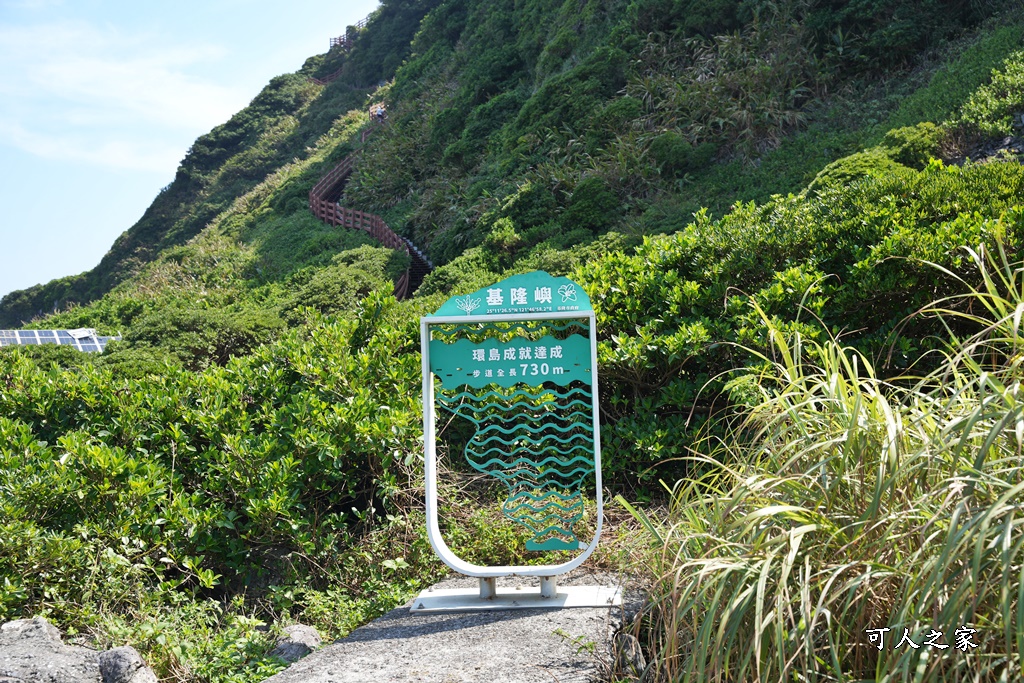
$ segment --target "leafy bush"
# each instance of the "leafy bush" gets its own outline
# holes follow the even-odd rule
[[[180,365],[181,361],[178,355],[164,347],[155,347],[125,345],[121,342],[110,342],[103,355],[96,359],[95,363],[110,370],[114,377],[120,379],[141,379],[149,375],[158,375],[166,371],[168,366]]]
[[[809,189],[814,190],[827,186],[841,187],[864,177],[883,178],[889,175],[904,173],[907,168],[922,170],[940,155],[942,145],[950,135],[947,127],[928,122],[923,122],[916,125],[892,129],[887,131],[880,145],[835,161],[829,164],[817,174]]]
[[[906,167],[892,159],[889,152],[881,148],[874,148],[867,151],[856,153],[833,162],[820,171],[808,188],[810,190],[816,190],[828,185],[836,187],[841,187],[864,178],[884,179],[888,176],[907,172]]]
[[[30,358],[43,370],[51,365],[55,365],[64,368],[75,368],[93,363],[96,357],[92,354],[85,354],[72,347],[52,344],[35,346],[12,346],[0,348],[0,354],[20,354],[24,357]]]
[[[614,252],[577,268],[570,277],[586,285],[600,322],[599,359],[607,393],[602,404],[609,477],[657,481],[657,463],[684,455],[700,425],[729,407],[721,392],[730,371],[748,362],[733,343],[764,349],[769,329],[745,304],[750,296],[767,311],[773,325],[819,340],[831,333],[842,334],[871,358],[885,358],[878,371],[899,373],[929,348],[929,336],[942,331],[919,322],[909,326],[903,321],[937,294],[954,292],[958,283],[921,263],[929,260],[959,273],[966,266],[959,245],[1004,240],[1012,254],[1024,246],[1024,215],[1018,206],[1024,178],[1020,164],[1000,163],[962,167],[932,165],[918,172],[889,161],[897,172],[866,176],[852,185],[823,185],[817,192],[774,198],[763,206],[743,205],[716,222],[702,211],[688,227],[670,236],[647,238],[632,256]]]
[[[416,393],[407,389],[418,383],[414,317],[399,311],[393,297],[380,297],[348,322],[331,323],[314,317],[307,329],[200,372],[168,366],[157,376],[117,380],[106,367],[41,367],[23,353],[0,353],[0,597],[0,618],[41,612],[82,628],[96,611],[126,614],[142,609],[150,620],[166,606],[175,610],[168,620],[189,619],[179,601],[223,591],[302,579],[318,590],[339,574],[380,580],[381,567],[356,555],[361,534],[376,528],[386,514],[401,514],[419,446],[420,412]],[[176,646],[185,650],[190,666],[199,669],[204,645],[189,654],[186,639],[155,642],[153,634],[142,639],[173,669]],[[424,542],[409,538],[408,562],[425,576],[429,550]],[[389,609],[409,588],[383,593],[369,610]],[[223,638],[243,637],[241,632],[224,619]],[[198,318],[198,311],[166,311],[168,315]],[[209,608],[196,604],[194,617],[205,619]],[[245,645],[245,659],[259,653]],[[176,625],[176,639],[189,627]]]
[[[283,317],[293,324],[299,322],[305,315],[304,309],[311,308],[323,314],[331,314],[347,311],[354,311],[365,298],[375,291],[389,291],[393,288],[391,280],[384,277],[380,269],[374,272],[371,261],[358,267],[340,262],[330,267],[313,270],[309,279],[292,298],[287,301],[282,310]]]
[[[566,209],[558,221],[567,229],[583,228],[595,233],[603,232],[613,225],[620,215],[620,201],[600,177],[588,177],[579,183],[572,192]]]
[[[516,231],[512,221],[508,218],[500,218],[495,221],[492,230],[484,241],[483,246],[492,258],[491,271],[502,272],[512,265],[522,242],[522,238]]]
[[[709,142],[694,147],[682,136],[671,131],[661,134],[651,142],[651,152],[659,166],[659,171],[666,175],[677,177],[681,176],[690,171],[702,168],[710,162],[716,150],[715,146]]]
[[[930,122],[924,122],[916,126],[893,129],[887,132],[881,146],[886,150],[889,157],[898,163],[911,168],[920,169],[924,168],[930,160],[939,156],[939,149],[944,133],[940,127]]]
[[[273,338],[284,324],[273,312],[257,311],[234,312],[179,306],[167,307],[143,317],[123,338],[124,342],[145,347],[158,348],[173,354],[189,369],[202,369],[211,364],[225,365],[232,356],[244,355]]]
[[[1000,69],[993,71],[992,80],[975,91],[961,109],[958,117],[954,119],[954,124],[961,126],[970,132],[992,137],[1011,135],[1016,124],[1014,117],[1024,113],[1024,52],[1015,52],[1007,58]]]

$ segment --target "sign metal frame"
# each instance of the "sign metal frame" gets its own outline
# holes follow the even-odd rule
[[[481,597],[492,598],[496,596],[494,578],[514,575],[541,578],[541,596],[552,599],[556,593],[554,578],[581,565],[596,549],[603,527],[603,502],[597,365],[596,315],[592,309],[587,310],[448,316],[426,316],[421,319],[421,333],[423,410],[427,533],[430,544],[441,560],[456,572],[481,579]],[[595,494],[597,507],[596,527],[593,539],[580,554],[568,561],[555,565],[509,565],[491,566],[474,564],[461,559],[449,548],[440,531],[438,515],[438,507],[434,380],[430,360],[431,326],[451,324],[571,320],[588,320],[591,361],[591,379],[594,455]],[[618,600],[610,596],[601,603],[616,604]]]

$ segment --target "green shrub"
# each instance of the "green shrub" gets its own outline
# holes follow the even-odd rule
[[[568,230],[585,229],[593,233],[603,232],[615,224],[621,212],[621,203],[602,178],[592,176],[584,179],[576,186],[571,195],[567,207],[560,217],[559,222]]]
[[[893,129],[887,132],[881,145],[891,159],[902,165],[920,170],[926,166],[930,160],[939,156],[939,148],[944,136],[944,130],[930,122],[924,122],[915,126]]]
[[[109,343],[105,351],[96,361],[96,365],[109,369],[115,378],[124,379],[141,379],[150,375],[159,375],[166,371],[169,366],[179,366],[182,361],[178,355],[165,347],[136,346],[122,342],[117,341]]]
[[[729,408],[721,392],[731,370],[748,362],[734,344],[765,349],[767,326],[746,305],[750,296],[767,310],[772,325],[814,340],[841,333],[871,358],[880,357],[879,371],[898,373],[919,359],[942,330],[917,321],[912,325],[903,321],[937,294],[956,292],[959,283],[922,263],[938,263],[957,273],[967,266],[959,245],[1004,240],[1012,254],[1024,247],[1024,213],[1019,208],[1024,172],[1018,163],[998,163],[963,167],[932,165],[920,172],[901,166],[876,152],[893,171],[864,175],[852,184],[823,183],[816,192],[775,198],[761,206],[745,203],[715,222],[703,211],[684,229],[670,236],[647,238],[634,254],[610,253],[577,268],[570,277],[586,285],[600,322],[599,361],[606,391],[602,404],[610,481],[621,475],[657,482],[657,462],[685,455],[699,426]],[[680,463],[667,461],[663,466],[671,469]],[[655,415],[656,421],[637,417]]]
[[[993,71],[991,81],[977,89],[962,107],[958,115],[952,122],[970,132],[990,137],[1011,135],[1016,124],[1014,117],[1024,113],[1024,52],[1015,52],[1007,58],[1000,69]]]
[[[666,132],[655,138],[651,144],[651,152],[659,167],[660,172],[669,176],[678,177],[692,170],[699,170],[708,164],[714,156],[716,149],[712,143],[704,143],[695,147],[679,134],[672,132]]]
[[[523,228],[530,228],[550,221],[558,206],[555,196],[550,189],[541,185],[527,181],[517,187],[515,191],[502,200],[499,215],[505,216],[512,220],[514,224]],[[481,222],[485,224],[490,216],[484,216]]]
[[[817,190],[827,186],[840,187],[863,178],[884,178],[891,175],[905,173],[908,168],[924,169],[932,159],[939,155],[940,146],[946,135],[945,129],[930,122],[924,122],[914,126],[893,129],[887,132],[882,142],[879,146],[844,157],[829,164],[818,173],[808,190]]]
[[[345,265],[336,265],[315,270],[310,278],[293,297],[286,302],[282,309],[283,318],[293,324],[297,323],[305,317],[304,309],[311,308],[323,314],[334,314],[347,311],[353,311],[363,299],[375,291],[391,291],[392,282],[382,277],[380,273],[372,274],[363,269]]]
[[[875,178],[879,179],[908,172],[907,168],[892,159],[888,151],[881,148],[874,148],[867,151],[855,153],[831,163],[819,172],[812,183],[808,186],[808,190],[817,190],[827,186],[840,187],[865,178]]]
[[[0,617],[44,612],[81,627],[94,609],[122,613],[139,608],[148,592],[159,605],[175,605],[195,591],[266,584],[269,576],[293,581],[302,576],[319,586],[336,572],[372,574],[374,564],[351,556],[360,531],[374,528],[376,515],[397,513],[418,447],[420,408],[410,387],[416,385],[420,366],[412,351],[416,322],[390,297],[380,297],[375,306],[357,309],[354,322],[330,323],[314,317],[308,329],[201,372],[166,366],[158,376],[117,380],[106,367],[42,368],[23,354],[0,353]],[[423,543],[417,564],[430,552]],[[361,340],[355,345],[351,335],[359,329]],[[170,652],[175,643],[160,642]]]
[[[248,310],[237,313],[178,305],[166,307],[141,318],[122,338],[126,344],[162,349],[176,356],[189,369],[202,369],[211,364],[225,365],[232,356],[244,355],[273,338],[284,324],[273,312]]]
[[[595,153],[602,147],[607,145],[615,136],[628,129],[632,122],[639,119],[643,113],[643,104],[641,100],[629,96],[625,96],[614,99],[592,115],[587,127],[586,135],[588,151]]]
[[[512,221],[508,218],[499,218],[494,223],[494,227],[484,240],[483,247],[491,258],[491,271],[502,272],[512,264],[522,244],[522,238],[516,231]]]
[[[72,347],[48,344],[36,346],[12,346],[0,348],[0,353],[13,354],[18,354],[31,359],[41,368],[48,368],[51,364],[63,368],[76,368],[95,362],[96,358],[94,354],[83,353]]]

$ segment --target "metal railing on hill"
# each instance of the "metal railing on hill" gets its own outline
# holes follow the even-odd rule
[[[395,283],[394,294],[398,299],[409,298],[432,268],[430,261],[413,243],[394,232],[380,216],[340,206],[338,200],[361,152],[357,151],[349,155],[322,178],[309,192],[309,206],[315,216],[328,224],[363,231],[386,247],[404,252],[410,256],[410,266]],[[373,129],[363,131],[363,142]]]

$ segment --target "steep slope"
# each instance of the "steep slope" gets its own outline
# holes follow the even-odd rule
[[[535,1],[525,4],[460,2],[387,2],[343,47],[309,61],[299,73],[279,78],[232,120],[196,141],[171,184],[93,271],[10,294],[0,301],[0,326],[15,327],[42,313],[93,300],[142,270],[166,249],[183,244],[209,225],[218,224],[233,204],[283,164],[305,159],[342,112],[363,108],[375,85],[397,72],[395,83],[374,95],[388,100],[391,126],[368,145],[364,159],[345,189],[345,205],[378,214],[400,235],[424,247],[433,263],[444,264],[493,235],[499,250],[495,270],[531,251],[560,250],[612,230],[636,236],[680,229],[701,206],[720,214],[737,201],[766,199],[773,193],[800,190],[824,164],[881,139],[887,114],[914,88],[914,77],[880,87],[871,75],[912,59],[909,50],[936,44],[1000,8],[998,4],[967,7],[959,3],[880,2],[876,15],[846,2],[811,8],[796,2],[762,6],[750,1],[714,5],[654,1],[565,3]],[[1017,40],[1005,34],[957,85],[963,91],[977,86]],[[293,273],[261,267],[242,289],[255,289]],[[901,126],[941,116],[943,112],[902,108]],[[126,328],[133,318],[107,315],[92,324]],[[359,143],[326,151],[335,162]],[[675,82],[702,83],[701,89],[671,89]],[[297,208],[277,201],[277,214]],[[309,78],[333,78],[325,88]]]
[[[447,3],[427,17],[408,64],[399,71],[387,97],[393,126],[372,145],[346,191],[347,202],[381,213],[396,230],[426,244],[435,263],[443,264],[486,239],[502,218],[511,221],[519,254],[541,244],[559,248],[587,241],[611,229],[642,234],[682,228],[696,209],[709,206],[718,216],[737,201],[762,200],[773,194],[800,190],[827,163],[878,141],[886,129],[885,118],[917,84],[876,78],[883,71],[910,65],[911,55],[978,21],[982,10],[957,3],[706,3],[646,1],[591,2]],[[958,84],[970,92],[1002,58],[993,55],[987,65]],[[920,111],[896,125],[940,118],[949,112]],[[1002,57],[1017,39],[1005,40]]]
[[[384,3],[367,21],[364,29],[353,33],[351,44],[309,59],[300,71],[276,78],[244,109],[224,124],[197,139],[182,161],[171,184],[160,193],[138,223],[119,237],[97,267],[88,272],[8,294],[0,302],[0,327],[16,327],[41,314],[97,299],[169,248],[184,244],[274,171],[291,162],[306,159],[318,139],[328,132],[340,114],[363,106],[366,97],[380,81],[390,78],[409,52],[411,40],[423,16],[438,2],[404,0]],[[340,75],[326,87],[316,84],[312,78],[334,72]]]

